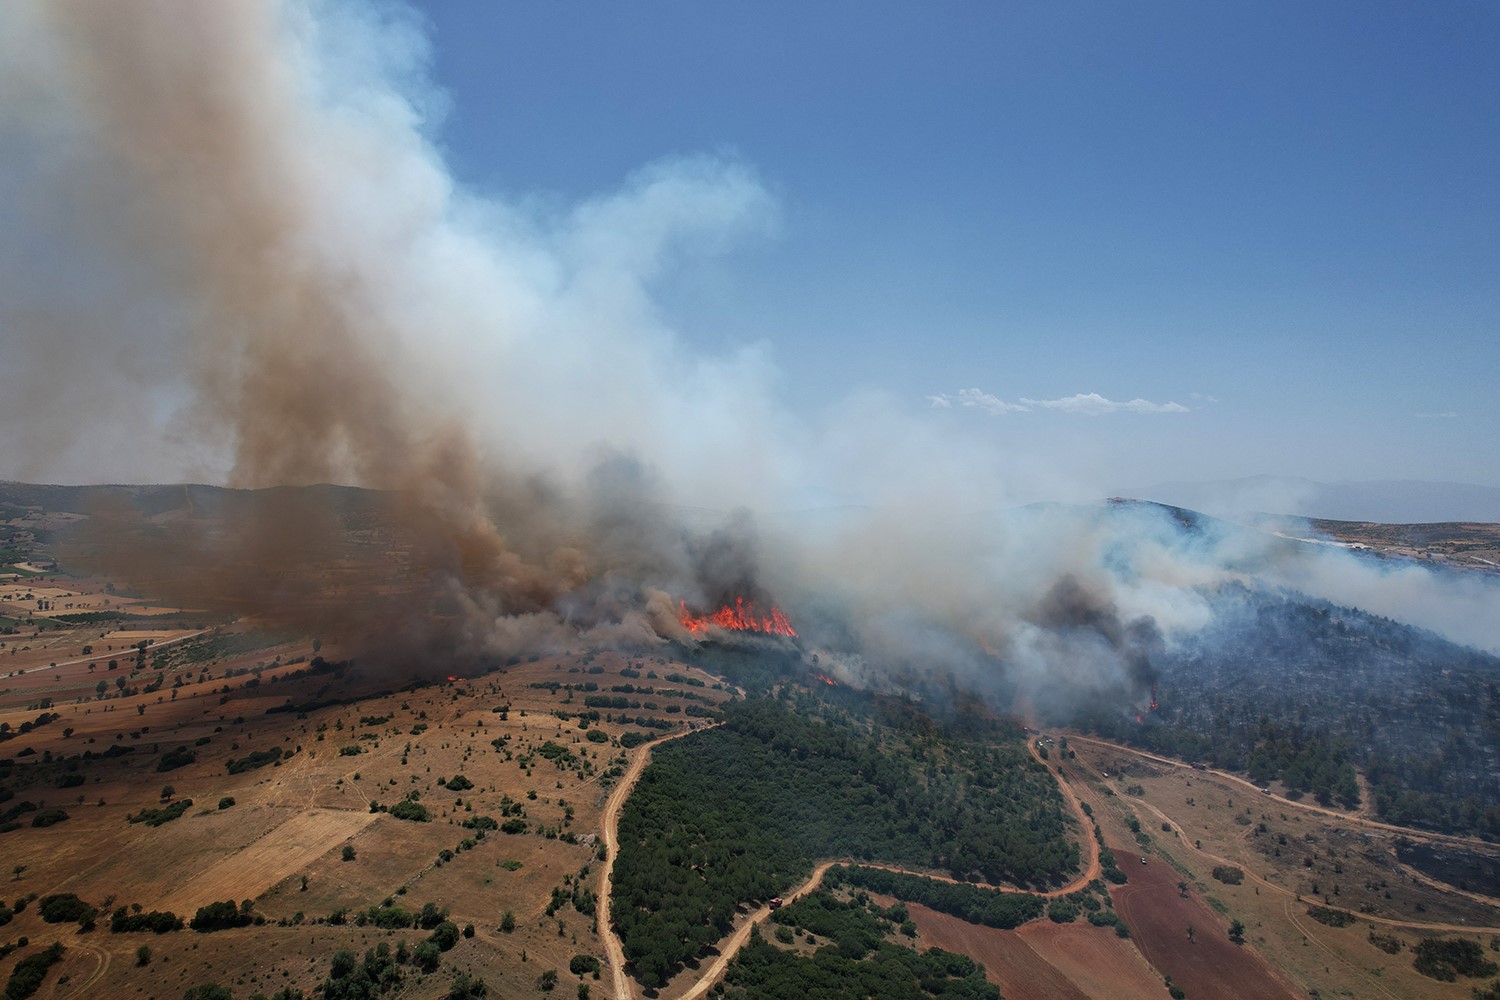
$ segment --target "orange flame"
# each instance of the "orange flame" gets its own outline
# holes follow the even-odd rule
[[[768,614],[760,615],[752,602],[748,602],[742,597],[738,597],[733,605],[725,605],[707,615],[695,616],[688,609],[684,601],[680,602],[679,617],[682,624],[694,635],[703,635],[711,625],[730,631],[743,631],[791,637],[797,636],[784,613],[775,607],[770,608]]]

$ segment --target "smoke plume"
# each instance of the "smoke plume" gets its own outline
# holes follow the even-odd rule
[[[120,509],[92,518],[94,552],[166,591],[306,630],[336,631],[349,642],[437,670],[531,650],[686,641],[676,601],[704,607],[738,596],[782,605],[829,669],[864,679],[945,678],[1056,707],[1079,691],[1143,695],[1157,650],[1211,615],[1205,588],[1271,570],[1316,590],[1336,589],[1339,575],[1244,538],[1195,535],[1157,509],[1002,508],[1060,481],[871,395],[835,402],[814,418],[796,418],[778,399],[774,364],[757,345],[714,357],[687,350],[656,309],[651,289],[683,256],[715,254],[776,229],[777,205],[748,164],[718,155],[648,164],[614,191],[572,205],[484,196],[453,181],[436,146],[443,101],[426,80],[427,45],[416,17],[386,4],[95,2],[8,3],[0,12],[0,223],[0,332],[8,349],[0,384],[0,450],[8,476],[142,482],[200,479],[253,489],[213,516],[158,523]],[[321,483],[384,490],[368,510],[337,489],[277,490]],[[1376,605],[1382,581],[1351,569]]]

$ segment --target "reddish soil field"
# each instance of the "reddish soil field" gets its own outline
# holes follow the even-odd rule
[[[1110,889],[1117,909],[1129,926],[1137,946],[1154,967],[1170,977],[1194,1000],[1293,1000],[1299,996],[1277,978],[1261,957],[1249,945],[1236,945],[1227,939],[1224,921],[1196,897],[1182,898],[1176,886],[1181,877],[1174,868],[1157,858],[1142,866],[1140,855],[1115,848],[1119,863],[1129,876],[1128,884]],[[1196,943],[1188,942],[1186,929],[1191,923],[1196,929]]]
[[[921,945],[965,954],[984,964],[989,978],[1008,1000],[1154,1000],[1166,995],[1162,983],[1130,943],[1115,936],[1111,929],[1080,925],[1031,924],[1019,931],[1005,931],[976,925],[916,904],[907,904],[912,918],[918,927]]]

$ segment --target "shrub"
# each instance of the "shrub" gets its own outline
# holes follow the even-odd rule
[[[168,806],[158,809],[142,809],[139,813],[132,815],[127,815],[127,822],[132,823],[143,823],[150,827],[158,827],[183,815],[193,805],[193,799],[182,799]]]
[[[237,774],[275,763],[281,759],[283,752],[280,747],[274,747],[267,750],[253,752],[241,758],[228,760],[226,767],[229,774]]]
[[[360,914],[360,918],[382,929],[400,929],[413,927],[415,921],[413,915],[402,908],[394,906],[372,907]]]
[[[39,811],[32,819],[31,824],[32,828],[44,828],[67,820],[70,816],[62,809],[53,808]]]
[[[219,801],[217,806],[219,810],[225,810],[235,805],[236,801],[234,797],[230,796],[224,796]]]
[[[161,934],[183,929],[184,924],[181,918],[169,911],[156,911],[131,913],[123,906],[116,909],[111,916],[110,929],[112,933],[147,932]]]
[[[218,901],[199,908],[188,926],[197,932],[206,933],[232,928],[247,926],[253,922],[250,900],[237,906],[233,901]]]
[[[1464,938],[1435,938],[1422,941],[1415,948],[1414,966],[1418,972],[1431,978],[1449,982],[1454,981],[1459,974],[1468,977],[1487,977],[1500,971],[1496,964],[1486,959],[1480,946],[1476,941]]]
[[[416,822],[430,822],[430,813],[425,807],[414,801],[407,799],[390,808],[389,814],[398,819]]]
[[[1322,906],[1312,905],[1307,908],[1308,915],[1319,922],[1332,927],[1346,927],[1356,922],[1356,917],[1347,911]]]
[[[1212,876],[1220,882],[1231,885],[1240,885],[1244,879],[1244,871],[1236,866],[1217,866],[1212,869]]]
[[[441,962],[441,949],[429,938],[418,943],[412,951],[412,963],[425,973],[434,972],[439,966]]]
[[[82,922],[96,915],[96,910],[71,892],[42,897],[38,904],[38,911],[43,920],[49,923]]]
[[[180,746],[162,756],[158,761],[156,767],[156,772],[164,772],[190,765],[196,761],[196,754],[185,746]]]
[[[13,969],[6,987],[4,995],[8,1000],[24,1000],[37,992],[49,968],[61,958],[64,949],[61,943],[54,943],[48,949],[20,960]]]
[[[457,925],[450,921],[442,921],[433,931],[429,940],[436,944],[440,951],[447,951],[452,949],[458,942],[461,933]]]
[[[601,967],[599,961],[595,956],[580,954],[572,957],[569,964],[569,969],[572,974],[580,976],[598,973]],[[784,927],[779,930],[790,930]]]
[[[225,986],[215,983],[201,984],[190,988],[184,993],[183,1000],[233,1000],[232,992]]]

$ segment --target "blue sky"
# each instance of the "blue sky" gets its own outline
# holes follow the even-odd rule
[[[660,308],[691,350],[718,352],[752,341],[767,343],[790,406],[810,410],[851,393],[875,392],[917,410],[947,396],[949,411],[931,415],[999,441],[1049,441],[1120,485],[1271,473],[1326,479],[1425,478],[1500,484],[1500,414],[1494,396],[1500,345],[1500,10],[1489,3],[1033,4],[793,3],[482,4],[421,2],[436,83],[448,96],[437,139],[461,183],[486,194],[568,201],[611,189],[644,164],[673,155],[728,152],[753,170],[779,203],[776,232],[738,242],[729,254],[685,260],[656,289]],[[998,415],[958,402],[966,388],[1015,404],[1095,393],[1113,401],[1176,402],[1189,412],[1088,414],[1038,406]]]

